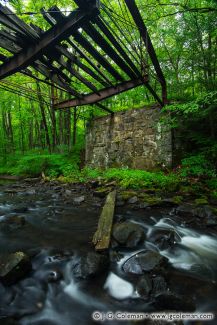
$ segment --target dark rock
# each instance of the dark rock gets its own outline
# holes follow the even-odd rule
[[[152,284],[153,282],[153,287],[152,294],[155,295],[161,293],[165,293],[167,290],[167,284],[165,280],[162,276],[158,276],[154,278],[153,277]]]
[[[66,197],[67,196],[71,196],[72,192],[71,190],[66,189],[65,192]]]
[[[84,196],[80,196],[80,197],[73,198],[73,201],[74,203],[79,205],[80,204],[84,201],[85,201],[85,197]]]
[[[16,216],[10,216],[1,221],[0,225],[0,229],[8,231],[21,228],[22,227],[25,225],[26,221],[24,217]]]
[[[90,252],[85,255],[86,256],[81,256],[75,263],[73,267],[72,272],[75,277],[79,279],[85,279],[93,277],[101,273],[108,267],[109,261],[108,257],[104,255],[98,254],[94,252]]]
[[[62,274],[60,272],[56,271],[50,271],[47,277],[47,281],[50,282],[55,282],[59,281],[62,277]]]
[[[32,195],[36,194],[36,190],[34,189],[32,190],[26,191],[25,194],[28,195]]]
[[[208,226],[217,226],[217,216],[213,216],[215,215],[211,216],[208,218],[207,217],[206,224]]]
[[[149,250],[145,250],[136,254],[131,257],[124,263],[122,267],[125,273],[139,274],[143,274],[143,273],[155,270],[159,270],[167,260],[166,258],[162,256],[157,252]]]
[[[149,242],[150,241],[156,245],[160,250],[164,250],[167,249],[172,246],[176,243],[181,241],[181,237],[179,237],[177,233],[172,229],[156,229],[149,238]]]
[[[28,256],[22,252],[18,252],[2,257],[0,263],[0,281],[2,281],[2,283],[6,285],[10,285],[17,282],[20,279],[26,275],[31,269],[31,264],[30,260]]]
[[[129,205],[130,204],[134,204],[138,202],[138,200],[137,196],[134,196],[132,197],[128,200]]]
[[[173,310],[185,312],[191,312],[195,311],[195,306],[193,302],[190,298],[185,297],[181,297],[171,293],[164,293],[156,295],[154,304],[157,309],[160,310]]]
[[[185,205],[181,205],[176,209],[176,213],[181,217],[185,217],[190,218],[188,217],[193,217],[195,216],[194,207],[193,205],[187,204],[183,204]]]
[[[18,213],[24,213],[28,211],[28,207],[24,206],[19,206],[15,208],[14,207],[13,212]]]
[[[144,298],[148,298],[149,295],[152,289],[152,284],[151,280],[148,275],[143,275],[139,280],[137,284],[136,289],[140,296]]]
[[[104,198],[112,189],[108,187],[104,188],[100,188],[94,191],[93,194],[93,195],[97,197]]]
[[[116,201],[116,207],[121,207],[125,205],[125,202],[121,200],[117,200],[119,201]]]
[[[180,204],[176,202],[177,201],[172,198],[167,198],[169,199],[163,199],[160,204],[162,207],[176,207]]]
[[[119,223],[114,225],[112,235],[116,242],[120,245],[128,247],[135,247],[142,243],[144,243],[143,242],[145,238],[144,230],[140,225],[129,222],[122,222],[124,223]]]

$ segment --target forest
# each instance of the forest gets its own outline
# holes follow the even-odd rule
[[[183,167],[183,174],[187,173],[186,166],[195,177],[215,175],[217,150],[216,143],[216,45],[216,1],[181,1],[177,4],[171,1],[138,1],[138,5],[148,29],[159,61],[167,81],[168,95],[168,104],[163,109],[167,115],[166,121],[172,129],[182,128],[183,153],[177,164]],[[0,82],[0,100],[1,109],[0,120],[1,128],[0,145],[1,173],[8,173],[20,175],[39,175],[43,170],[46,176],[69,176],[74,174],[78,175],[78,171],[83,164],[82,157],[85,140],[85,126],[92,118],[105,113],[95,105],[79,107],[73,109],[53,110],[54,102],[67,99],[70,95],[65,92],[21,74],[17,74]],[[122,2],[116,1],[104,2],[105,19],[110,19],[109,24],[117,20],[123,31],[123,35],[129,40],[131,48],[136,58],[142,60],[149,60],[139,35],[134,29],[133,21]],[[155,103],[155,99],[143,85],[104,101],[106,107],[116,111],[138,108]],[[43,2],[23,1],[6,1],[25,22],[33,22],[42,28],[47,29],[46,22],[41,17],[40,11],[44,4]],[[64,1],[58,2],[47,1],[45,10],[55,5],[62,10],[72,10],[77,6],[71,2]],[[76,84],[76,79],[73,83],[74,87],[83,87],[86,92],[85,85]],[[115,25],[113,27],[118,36],[120,32]],[[157,90],[158,84],[153,81],[153,88]],[[1,54],[5,54],[7,50],[0,48]],[[148,66],[149,72],[153,73],[152,66]]]
[[[0,0],[0,325],[45,325],[138,324],[216,324],[217,252],[217,0],[37,0]]]

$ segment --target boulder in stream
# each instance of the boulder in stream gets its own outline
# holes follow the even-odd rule
[[[124,272],[127,273],[140,275],[146,272],[148,272],[158,270],[162,267],[163,267],[167,259],[159,254],[158,252],[149,250],[145,250],[136,254],[131,257],[124,263],[122,267]]]
[[[156,294],[154,304],[158,311],[159,310],[170,310],[186,312],[191,312],[195,311],[195,306],[192,300],[192,299],[186,297],[182,297],[172,293],[161,293],[157,295]]]
[[[136,289],[138,293],[141,297],[146,299],[148,298],[150,293],[152,289],[152,284],[151,280],[147,274],[144,274],[139,280],[137,284]]]
[[[32,268],[31,263],[29,258],[25,253],[21,252],[17,252],[11,254],[7,256],[4,256],[0,258],[0,281],[5,285],[10,285],[17,282],[17,281],[25,276],[31,269]]]
[[[112,234],[113,238],[119,245],[132,248],[137,246],[142,243],[145,239],[145,235],[143,227],[137,224],[129,222],[124,222],[122,223],[118,223],[113,226],[113,230]]]
[[[87,279],[95,276],[101,273],[108,268],[109,260],[107,256],[93,252],[88,252],[87,254],[78,258],[75,263],[73,267],[72,272],[74,276],[75,277],[79,279]]]

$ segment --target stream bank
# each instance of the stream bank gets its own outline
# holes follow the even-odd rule
[[[0,251],[1,261],[11,259],[18,264],[21,274],[15,271],[11,280],[3,275],[0,286],[0,316],[1,324],[55,325],[92,324],[91,313],[96,310],[105,311],[126,311],[149,312],[170,310],[175,311],[188,311],[215,312],[216,290],[217,231],[216,202],[200,202],[189,194],[181,198],[176,192],[164,197],[159,193],[153,193],[149,190],[129,191],[118,189],[112,240],[109,254],[95,253],[90,241],[97,227],[98,219],[107,193],[117,185],[113,182],[101,186],[96,180],[86,184],[62,184],[56,181],[48,182],[38,179],[28,179],[14,183],[0,186]],[[13,253],[22,252],[23,256],[16,256],[16,262]],[[1,277],[5,265],[1,263]],[[135,324],[131,320],[125,324]],[[141,323],[148,324],[149,320]]]

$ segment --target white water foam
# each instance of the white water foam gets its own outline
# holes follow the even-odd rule
[[[132,297],[134,296],[134,289],[133,285],[129,282],[125,280],[124,280],[115,274],[111,272],[108,277],[104,286],[105,289],[108,289],[110,295],[115,298],[120,300]]]

